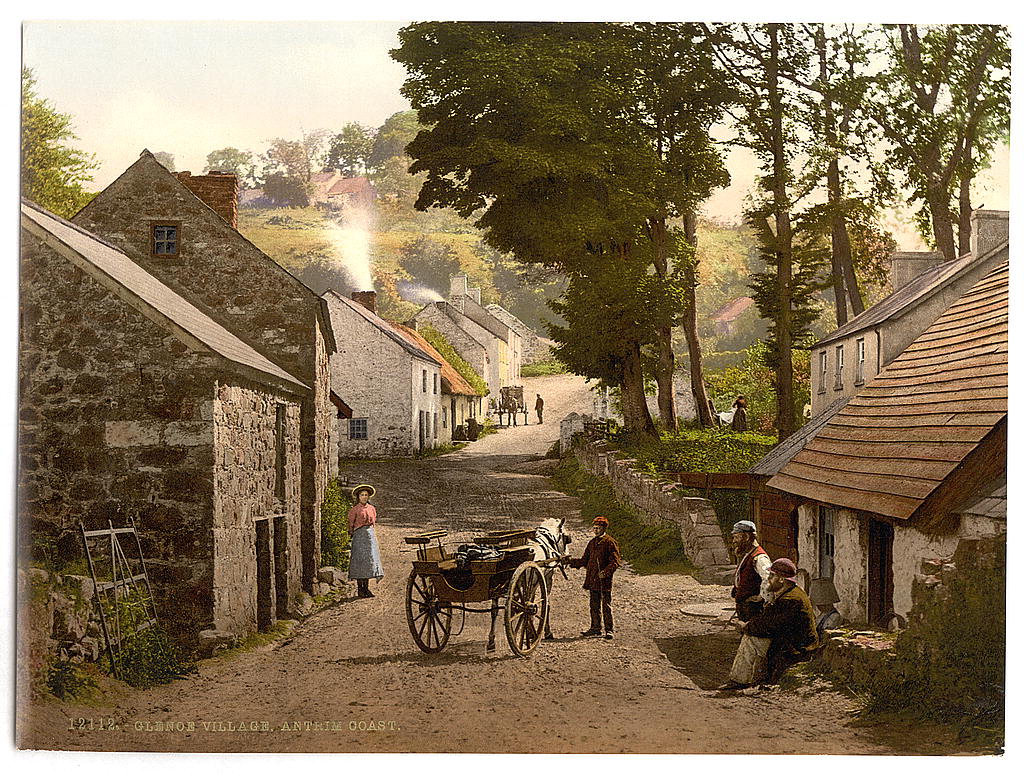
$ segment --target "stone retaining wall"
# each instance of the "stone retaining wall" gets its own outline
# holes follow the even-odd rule
[[[631,506],[644,518],[654,523],[669,521],[678,526],[687,557],[700,569],[719,568],[730,565],[731,557],[711,502],[704,498],[683,496],[677,492],[679,485],[635,470],[632,460],[603,441],[578,444],[575,454],[581,466],[590,473],[609,479],[617,500]]]

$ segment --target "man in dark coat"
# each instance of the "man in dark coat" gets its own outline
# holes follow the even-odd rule
[[[771,561],[767,553],[758,543],[755,523],[748,520],[741,520],[734,524],[731,537],[737,563],[731,595],[735,599],[737,618],[741,621],[748,620],[761,609],[768,580]]]
[[[537,416],[539,424],[543,424],[543,416],[544,402],[539,392],[536,396],[535,408],[535,412]]]
[[[795,582],[797,571],[795,564],[787,558],[781,558],[772,563],[768,583],[769,600],[762,611],[746,622],[736,622],[736,628],[744,634],[730,673],[729,680],[721,689],[728,690],[742,688],[755,683],[776,683],[786,669],[792,664],[803,660],[819,646],[813,609],[809,597]]]
[[[607,518],[598,515],[593,522],[594,538],[589,542],[582,557],[578,559],[569,558],[569,565],[574,568],[586,568],[586,575],[583,588],[590,591],[590,607],[591,623],[590,628],[581,634],[585,637],[601,636],[602,612],[604,625],[604,638],[611,640],[614,635],[614,629],[611,602],[612,576],[614,572],[621,564],[620,551],[617,542],[606,533],[609,522]]]

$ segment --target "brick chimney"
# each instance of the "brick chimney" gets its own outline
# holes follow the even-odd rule
[[[372,313],[376,315],[376,291],[372,290],[367,290],[365,291],[353,291],[351,295],[352,300],[362,305]]]
[[[189,171],[176,173],[177,178],[193,193],[228,222],[232,227],[237,229],[238,180],[234,174],[221,172],[212,172],[206,175],[193,176]]]

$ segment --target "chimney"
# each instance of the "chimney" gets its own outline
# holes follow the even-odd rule
[[[890,261],[890,281],[893,291],[898,290],[929,269],[944,261],[942,252],[932,251],[934,252],[893,252]]]
[[[453,299],[463,296],[469,295],[468,284],[468,276],[465,274],[458,274],[450,277],[450,297]]]
[[[187,188],[228,222],[233,228],[237,229],[237,206],[239,190],[237,177],[233,174],[221,172],[212,172],[206,175],[193,176],[189,171],[176,173],[176,176]]]
[[[1009,215],[1008,211],[977,209],[971,213],[970,223],[971,227],[971,235],[970,244],[972,256],[976,259],[998,246],[1008,239],[1009,231]]]
[[[469,297],[473,299],[473,300],[477,305],[481,305],[481,290],[478,286],[474,288],[469,288],[468,293]]]
[[[376,292],[373,290],[367,290],[365,291],[353,291],[351,295],[352,300],[362,305],[372,313],[376,315]]]

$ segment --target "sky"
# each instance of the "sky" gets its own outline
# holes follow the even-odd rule
[[[26,21],[23,26],[23,62],[35,72],[38,92],[59,110],[73,115],[78,147],[94,153],[99,164],[91,187],[100,191],[136,160],[142,149],[173,154],[176,169],[202,173],[207,153],[227,146],[261,153],[274,138],[297,139],[305,132],[323,129],[336,133],[348,121],[376,127],[395,112],[411,109],[400,90],[406,72],[387,52],[398,45],[398,32],[404,22],[306,21],[69,21]],[[738,220],[756,173],[756,162],[748,150],[732,150],[727,161],[734,182],[716,192],[704,206],[705,213],[726,223]],[[1004,147],[997,155],[995,167],[978,181],[975,201],[995,210],[1008,208],[1008,151]],[[904,215],[889,222],[902,249],[926,249]]]

